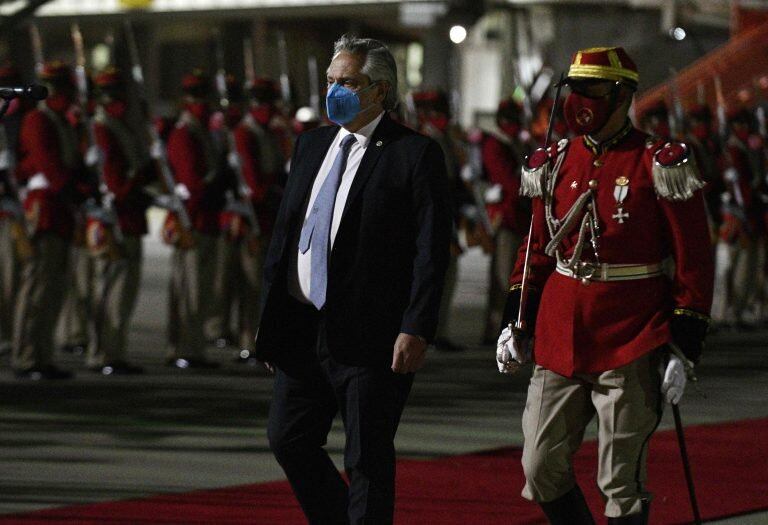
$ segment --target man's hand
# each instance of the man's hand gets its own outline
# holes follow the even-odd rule
[[[502,331],[497,342],[496,360],[499,372],[505,374],[511,374],[517,372],[521,366],[530,360],[532,344],[532,339],[529,337],[516,337],[509,326]]]
[[[678,404],[683,395],[687,381],[685,367],[683,361],[676,355],[672,354],[666,367],[661,387],[661,391],[664,396],[666,401],[671,404]]]
[[[404,333],[400,333],[394,345],[393,359],[391,368],[393,372],[403,374],[415,372],[423,366],[426,356],[427,342],[420,337]]]
[[[259,361],[259,362],[264,369],[271,375],[275,375],[275,369],[273,364],[269,362],[265,361]]]

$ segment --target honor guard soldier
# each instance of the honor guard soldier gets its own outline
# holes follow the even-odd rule
[[[115,216],[102,221],[89,219],[86,235],[87,243],[95,257],[95,270],[97,283],[95,299],[96,336],[89,345],[86,364],[91,370],[107,375],[141,374],[142,368],[129,363],[126,358],[128,327],[136,305],[140,284],[142,257],[142,237],[148,232],[146,212],[152,198],[142,190],[153,175],[148,152],[139,139],[142,135],[130,129],[127,121],[128,101],[128,88],[125,77],[119,69],[110,66],[95,77],[95,86],[98,96],[94,126],[96,146],[101,156],[102,176],[102,203],[109,198]]]
[[[181,114],[168,139],[167,150],[168,160],[175,177],[176,187],[174,191],[183,201],[191,222],[193,246],[184,246],[179,241],[181,224],[174,214],[169,215],[163,230],[166,241],[176,244],[173,256],[170,301],[169,351],[167,365],[179,368],[213,368],[219,365],[206,359],[205,354],[206,341],[203,324],[208,317],[215,271],[217,238],[219,234],[219,218],[224,202],[221,180],[217,167],[215,147],[209,132],[211,86],[208,77],[199,69],[185,76],[182,82],[183,97]]]
[[[722,165],[720,152],[713,124],[713,117],[709,107],[703,104],[695,104],[688,109],[685,120],[686,130],[686,142],[693,150],[702,179],[707,185],[704,189],[705,198],[713,232],[712,238],[716,240],[716,232],[722,220],[721,215],[722,197],[725,190],[722,175]]]
[[[207,341],[218,348],[223,349],[235,343],[235,338],[231,333],[231,311],[239,284],[236,279],[236,250],[230,237],[225,231],[228,214],[225,210],[220,218],[223,233],[217,237],[216,256],[211,301],[208,316],[205,321],[205,336]],[[234,157],[232,131],[242,119],[244,112],[244,86],[230,73],[224,76],[226,100],[220,100],[219,108],[210,119],[210,131],[216,146],[218,169],[222,177],[227,202],[231,205],[236,201],[238,189],[234,170],[239,169],[234,163],[240,162]]]
[[[18,144],[19,126],[24,115],[29,109],[25,98],[12,99],[4,117],[0,123],[0,355],[10,352],[12,346],[13,316],[19,281],[20,261],[30,256],[31,247],[24,224],[24,214],[20,200],[18,184],[16,178],[16,155]],[[16,67],[7,64],[0,66],[0,86],[16,86],[21,84],[21,77]]]
[[[496,338],[498,328],[501,324],[508,288],[507,284],[520,243],[527,232],[530,220],[530,200],[520,196],[520,161],[526,156],[525,146],[520,139],[522,128],[522,107],[511,98],[500,102],[496,116],[496,129],[483,133],[481,146],[483,170],[489,187],[485,193],[486,207],[489,218],[495,229],[494,248],[491,257],[489,296],[484,341],[492,343]]]
[[[224,229],[229,238],[235,242],[234,278],[237,284],[239,362],[255,363],[253,353],[259,310],[263,263],[280,201],[279,183],[282,179],[285,162],[282,152],[280,126],[275,129],[278,110],[275,104],[279,97],[279,88],[270,78],[256,78],[247,88],[250,104],[247,112],[234,131],[234,140],[245,187],[238,193],[247,200],[239,213],[235,208],[226,213]],[[251,224],[251,211],[257,223]]]
[[[526,481],[522,496],[538,503],[552,523],[574,525],[595,523],[573,475],[572,457],[580,445],[587,425],[596,414],[598,422],[598,486],[604,497],[608,524],[647,524],[650,496],[645,490],[647,443],[660,420],[663,399],[676,404],[682,396],[688,362],[698,363],[707,327],[712,295],[713,265],[700,176],[686,144],[656,140],[633,127],[627,115],[638,80],[637,68],[622,48],[594,48],[575,53],[566,81],[571,91],[563,107],[569,127],[579,136],[537,151],[528,158],[522,176],[522,193],[533,198],[532,235],[522,244],[513,273],[505,320],[510,323],[498,340],[497,359],[500,371],[510,373],[530,358],[535,363],[522,423],[524,436],[523,465]],[[667,261],[674,262],[674,274],[665,276]],[[523,318],[516,324],[523,295]]]
[[[75,100],[76,89],[70,68],[61,62],[53,62],[45,65],[40,80],[50,89],[48,98],[26,114],[21,125],[17,177],[25,185],[26,195],[24,202],[26,225],[33,244],[33,256],[23,264],[20,288],[16,306],[12,364],[17,377],[33,379],[61,379],[71,377],[71,373],[60,369],[52,364],[54,329],[63,305],[67,288],[67,265],[69,246],[74,233],[75,219],[72,209],[79,204],[75,185],[83,170],[82,161],[79,155],[76,131],[67,118],[67,112]]]
[[[448,329],[451,309],[458,279],[458,258],[463,253],[458,234],[461,228],[465,234],[468,230],[466,221],[462,217],[462,208],[472,201],[460,177],[460,170],[466,158],[459,145],[461,130],[451,123],[451,112],[448,96],[444,91],[430,90],[413,94],[413,98],[416,108],[419,127],[418,131],[436,141],[441,147],[445,160],[448,179],[449,194],[455,226],[451,246],[451,258],[446,277],[441,303],[441,313],[434,343],[437,350],[450,352],[463,351],[464,347],[451,341],[448,336]]]
[[[730,134],[723,148],[724,182],[726,191],[723,198],[722,221],[717,252],[717,270],[718,300],[713,311],[714,319],[742,327],[748,324],[750,311],[756,296],[756,279],[758,272],[759,248],[760,240],[764,236],[763,207],[758,189],[760,185],[760,173],[755,162],[755,153],[750,146],[750,139],[753,134],[751,113],[745,108],[728,113],[728,122]],[[723,295],[726,301],[720,300]]]

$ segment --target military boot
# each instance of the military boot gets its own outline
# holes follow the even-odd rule
[[[642,501],[642,509],[640,513],[619,517],[608,518],[607,523],[609,525],[647,525],[649,522],[650,501]]]
[[[595,522],[583,495],[578,485],[556,500],[539,504],[552,525],[594,525]]]

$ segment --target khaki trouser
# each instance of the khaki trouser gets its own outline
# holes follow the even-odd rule
[[[140,286],[142,255],[142,242],[140,236],[125,236],[121,249],[121,258],[114,260],[104,257],[95,260],[95,270],[97,285],[94,296],[95,308],[95,335],[89,346],[86,362],[87,367],[100,367],[118,361],[126,361],[128,325],[134,311]]]
[[[712,319],[718,322],[743,322],[758,295],[757,290],[759,267],[759,253],[760,243],[753,239],[745,237],[732,244],[721,241],[716,246],[716,266],[714,296],[712,311]]]
[[[236,277],[237,288],[239,339],[239,348],[253,352],[258,321],[260,317],[260,297],[263,273],[263,266],[270,239],[262,236],[259,248],[255,253],[251,253],[247,242],[241,241],[236,248],[237,252]]]
[[[50,364],[53,353],[55,323],[60,315],[67,287],[68,241],[54,234],[47,233],[40,235],[33,240],[34,256],[23,264],[19,292],[16,305],[12,365],[14,369],[21,370]]]
[[[207,340],[211,341],[223,336],[228,336],[230,332],[231,309],[239,282],[235,280],[236,267],[238,263],[237,244],[228,239],[225,235],[221,235],[216,238],[212,277],[211,296],[209,300],[210,307],[205,322],[204,334]]]
[[[188,358],[199,359],[204,358],[206,343],[204,331],[204,322],[207,317],[211,299],[217,237],[196,233],[195,247],[188,249],[175,249],[172,258],[172,269],[169,302],[169,344],[168,359]]]
[[[495,237],[495,249],[491,259],[491,266],[489,274],[490,279],[484,339],[488,341],[497,339],[502,321],[503,313],[509,290],[509,278],[515,265],[517,254],[522,238],[519,234],[504,228],[500,228]]]
[[[0,347],[7,347],[11,342],[13,334],[13,317],[15,300],[18,288],[20,265],[16,253],[15,245],[11,231],[13,224],[11,220],[0,218]]]
[[[621,368],[597,374],[583,374],[569,379],[536,365],[530,383],[523,418],[524,447],[522,460],[526,481],[522,494],[526,499],[542,502],[553,501],[574,488],[575,480],[572,465],[572,457],[582,442],[586,427],[596,413],[598,422],[598,485],[606,500],[605,516],[618,517],[641,512],[641,501],[650,499],[650,494],[643,490],[646,474],[647,444],[661,418],[662,398],[660,392],[661,376],[659,369],[661,353],[657,351],[644,356]]]
[[[94,275],[94,261],[86,246],[72,245],[69,250],[70,264],[69,281],[64,306],[61,317],[61,337],[63,345],[77,345],[88,344],[91,338],[90,328],[94,313],[93,309]]]

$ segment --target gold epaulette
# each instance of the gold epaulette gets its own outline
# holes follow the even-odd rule
[[[673,201],[684,201],[690,199],[696,191],[704,187],[705,183],[701,180],[695,159],[687,145],[679,142],[670,143],[668,142],[654,153],[652,164],[652,174],[655,191],[659,197]]]

